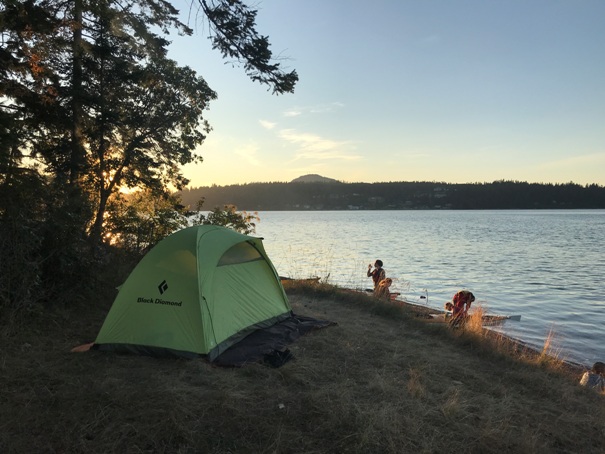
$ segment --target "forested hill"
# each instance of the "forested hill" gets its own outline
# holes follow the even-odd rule
[[[605,187],[594,184],[584,186],[572,183],[560,184],[545,184],[509,181],[498,181],[491,183],[452,184],[435,182],[346,183],[328,182],[252,183],[248,184],[191,188],[181,192],[183,203],[194,209],[201,198],[205,199],[203,208],[208,210],[230,204],[241,210],[251,211],[266,210],[343,210],[404,209],[585,209],[605,208]]]

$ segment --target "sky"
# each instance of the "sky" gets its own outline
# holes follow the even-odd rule
[[[242,69],[211,48],[207,27],[200,19],[188,18],[187,0],[171,0],[195,30],[193,37],[172,37],[169,57],[196,70],[219,95],[205,114],[213,129],[199,150],[205,162],[183,167],[191,187],[266,182],[287,182],[302,175],[316,174],[346,182],[434,181],[452,183],[468,183],[507,180],[547,183],[605,184],[605,0],[317,0],[264,0],[247,3],[258,9],[257,31],[270,37],[271,49],[286,71],[297,70],[300,79],[293,94],[273,95],[267,86],[251,81]]]

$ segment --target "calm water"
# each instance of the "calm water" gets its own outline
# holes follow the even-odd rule
[[[256,235],[264,238],[264,245],[280,275],[301,278],[318,276],[343,287],[359,289],[371,287],[371,279],[366,277],[367,266],[378,258],[382,260],[388,276],[394,278],[394,290],[412,300],[439,309],[461,288],[472,290],[487,313],[523,316],[520,322],[509,321],[497,329],[541,349],[550,332],[554,332],[554,344],[563,358],[589,366],[597,360],[605,361],[605,341],[603,337],[605,326],[605,210],[559,210],[554,211],[378,211],[260,212]],[[428,294],[428,302],[419,296]]]

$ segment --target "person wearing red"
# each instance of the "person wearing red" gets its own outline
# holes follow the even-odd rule
[[[471,305],[475,300],[473,293],[467,290],[462,290],[457,292],[454,296],[452,300],[452,316],[451,323],[454,325],[458,325],[464,321],[468,314],[468,310],[470,309]]]

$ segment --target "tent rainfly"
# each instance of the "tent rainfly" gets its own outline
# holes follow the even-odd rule
[[[293,313],[277,273],[265,251],[261,239],[242,234],[221,226],[203,225],[185,228],[165,238],[146,254],[121,287],[92,348],[104,351],[116,351],[161,356],[193,357],[206,356],[211,362],[231,346],[258,329],[266,328],[289,318]]]

